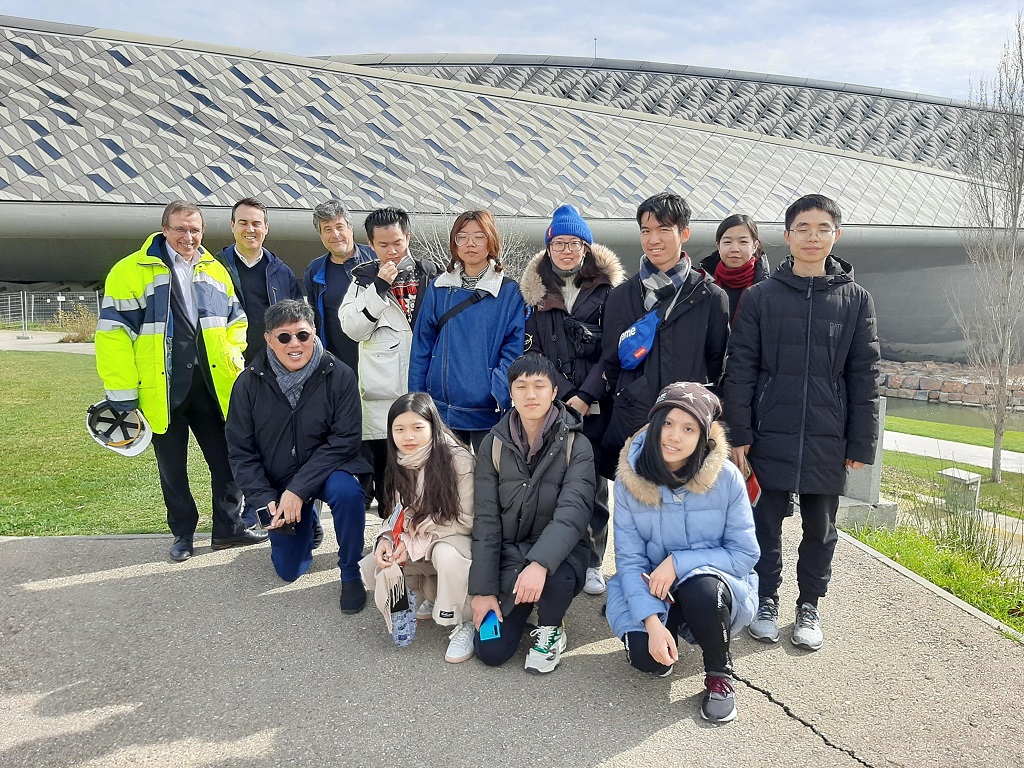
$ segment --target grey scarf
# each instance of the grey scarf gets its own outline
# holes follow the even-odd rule
[[[645,309],[649,310],[660,300],[678,293],[689,275],[691,268],[691,263],[687,254],[683,253],[679,262],[673,267],[667,271],[663,272],[654,267],[644,255],[641,259],[640,270],[641,283],[644,288],[644,301]]]
[[[312,336],[314,347],[310,361],[303,368],[293,372],[288,371],[280,361],[272,350],[268,349],[267,354],[270,366],[276,377],[277,382],[282,392],[290,404],[292,409],[295,409],[305,383],[318,368],[323,357],[324,351],[322,343],[317,335]]]

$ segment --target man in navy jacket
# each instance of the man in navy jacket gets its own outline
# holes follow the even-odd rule
[[[285,298],[302,299],[302,294],[293,271],[282,260],[262,246],[270,229],[266,206],[256,198],[246,197],[234,204],[231,215],[231,227],[235,242],[221,250],[215,257],[227,270],[231,277],[238,298],[248,318],[247,345],[244,355],[245,362],[250,363],[265,345],[263,319],[266,310],[273,304]]]
[[[312,309],[303,301],[285,300],[273,305],[266,315],[266,347],[237,379],[231,395],[226,431],[231,469],[247,500],[262,513],[262,520],[270,535],[272,561],[277,573],[286,581],[293,581],[309,569],[321,530],[314,500],[321,499],[330,506],[339,547],[338,562],[341,574],[341,611],[356,614],[366,603],[357,563],[362,554],[365,520],[363,491],[356,476],[371,471],[361,452],[361,414],[357,384],[352,371],[326,351],[315,334]]]

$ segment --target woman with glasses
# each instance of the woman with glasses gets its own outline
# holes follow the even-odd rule
[[[729,297],[730,319],[734,321],[741,296],[748,288],[767,279],[769,274],[769,265],[767,257],[760,244],[757,226],[750,216],[743,214],[733,214],[722,221],[717,229],[715,241],[718,248],[699,263],[702,270],[713,277],[716,283]]]
[[[501,244],[493,215],[484,209],[460,213],[452,228],[449,242],[451,259],[445,271],[425,292],[415,325],[409,376],[409,391],[427,391],[433,398],[444,421],[457,437],[477,449],[482,439],[511,405],[507,376],[508,367],[524,350],[525,308],[517,283],[504,275],[500,252]]]
[[[534,256],[525,269],[520,288],[527,307],[526,352],[538,352],[551,360],[559,371],[558,398],[583,417],[583,431],[597,452],[611,412],[611,400],[601,361],[602,332],[605,301],[610,290],[624,280],[624,271],[616,255],[608,248],[594,243],[590,229],[574,206],[564,205],[555,211],[545,234],[545,249]],[[597,476],[597,495],[590,527],[591,548],[584,591],[593,595],[604,594],[605,586],[602,565],[606,548],[609,515],[607,480]]]

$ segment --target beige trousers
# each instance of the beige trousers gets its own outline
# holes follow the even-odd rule
[[[407,587],[416,593],[420,602],[425,600],[433,603],[432,617],[437,624],[443,626],[453,626],[473,619],[468,592],[468,580],[471,561],[469,554],[470,536],[448,536],[433,543],[422,560],[406,562],[403,567]],[[375,562],[372,551],[359,562],[364,584],[371,591],[375,589],[380,569]]]

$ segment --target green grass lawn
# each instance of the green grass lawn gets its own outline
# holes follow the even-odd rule
[[[5,469],[0,475],[0,535],[44,535],[142,533],[167,533],[166,516],[160,492],[155,458],[151,447],[138,457],[127,458],[102,448],[89,437],[85,427],[85,409],[104,395],[92,355],[0,351],[0,388],[4,393],[0,417],[0,449]],[[201,516],[201,530],[209,530],[210,498],[209,473],[195,443],[189,447],[194,491]]]
[[[885,429],[917,436],[934,438],[990,448],[994,447],[992,430],[987,428],[951,425],[886,415]],[[1024,452],[1024,432],[1016,431],[1008,431],[1004,434],[1003,449],[1016,452]]]
[[[995,484],[986,479],[991,475],[989,468],[960,464],[951,460],[926,457],[886,450],[883,454],[882,495],[888,498],[897,500],[908,493],[943,496],[944,489],[936,472],[951,467],[956,467],[982,475],[979,505],[986,510],[1024,519],[1024,475],[1004,471],[1002,484]]]
[[[1024,587],[995,571],[984,568],[967,555],[952,551],[912,528],[900,527],[893,531],[885,529],[858,529],[851,532],[855,537],[938,586],[1018,631],[1024,632]]]

